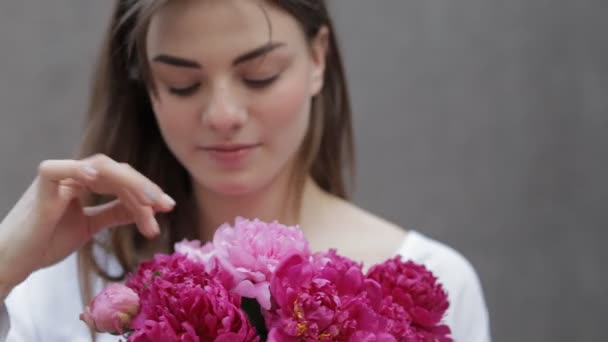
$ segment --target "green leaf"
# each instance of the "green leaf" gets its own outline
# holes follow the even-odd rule
[[[264,318],[262,314],[260,306],[256,299],[242,297],[241,306],[243,310],[247,315],[250,323],[255,327],[257,332],[260,337],[260,342],[265,342],[267,339],[268,332],[266,327]]]

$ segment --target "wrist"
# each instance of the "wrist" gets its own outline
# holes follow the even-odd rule
[[[9,243],[10,239],[6,236],[5,232],[4,221],[0,222],[0,301],[4,301],[13,288],[21,281],[16,280],[15,274],[9,271],[15,270],[15,266],[11,268],[10,261]]]
[[[0,302],[5,300],[8,296],[11,291],[18,285],[27,278],[27,275],[23,277],[14,277],[15,275],[4,272],[4,268],[0,275]]]
[[[11,291],[14,287],[11,282],[6,282],[0,279],[0,302],[4,302],[4,301],[8,296]]]
[[[16,286],[21,282],[15,278],[14,275],[8,272],[8,265],[2,265],[5,263],[0,263],[0,301],[4,301],[4,300],[15,286]],[[3,259],[0,255],[0,260],[7,260]]]

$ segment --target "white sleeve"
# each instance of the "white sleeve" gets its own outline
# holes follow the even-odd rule
[[[452,332],[451,336],[455,342],[491,342],[490,324],[488,312],[479,278],[471,263],[456,250],[444,244],[426,237],[412,230],[399,252],[406,258],[423,264],[438,277],[439,281],[447,292],[450,304],[445,317],[444,322],[450,327]]]
[[[452,328],[452,336],[456,342],[491,342],[489,316],[481,285],[477,275],[473,268],[466,260],[462,259],[463,263],[460,268],[461,276],[458,284],[449,288],[451,300],[450,307],[448,311],[449,318]]]
[[[31,291],[28,291],[29,285],[29,279],[26,279],[25,281],[15,287],[8,296],[5,301],[6,306],[7,332],[5,340],[0,339],[0,341],[5,342],[30,341],[37,341],[36,330],[32,320],[33,316],[32,313],[35,309],[31,302]],[[10,325],[8,322],[10,319]]]
[[[1,304],[0,311],[0,342],[5,342],[10,328],[10,324],[7,310],[6,306],[3,301]]]
[[[64,260],[52,266],[34,272],[24,281],[12,289],[5,302],[10,320],[10,327],[6,340],[1,342],[32,342],[36,341],[53,342],[76,341],[91,341],[90,332],[86,324],[78,319],[79,315],[83,309],[78,273],[77,254],[73,253]],[[108,334],[98,336],[97,341],[117,341],[116,337]],[[93,293],[98,293],[103,287],[102,279],[98,278],[94,284]]]

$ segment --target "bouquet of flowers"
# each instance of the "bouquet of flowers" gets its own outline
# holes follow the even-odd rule
[[[340,255],[334,249],[312,254],[300,227],[237,218],[233,226],[226,224],[218,228],[212,241],[203,245],[198,241],[184,241],[177,243],[173,254],[156,254],[153,260],[142,263],[134,274],[130,274],[125,284],[112,284],[99,293],[81,315],[81,319],[98,332],[121,334],[130,342],[163,341],[197,341],[234,342],[265,341],[280,342],[345,341],[352,342],[391,341],[418,342],[451,341],[449,327],[441,322],[449,305],[446,293],[433,274],[423,266],[395,257],[372,267],[365,274],[361,264]]]

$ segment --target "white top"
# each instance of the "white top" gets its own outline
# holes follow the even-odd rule
[[[65,260],[53,266],[34,273],[24,282],[12,290],[6,301],[8,316],[3,306],[0,311],[0,341],[12,342],[39,341],[52,342],[79,341],[90,341],[90,334],[85,324],[79,320],[79,314],[83,311],[77,273],[77,261],[76,254],[72,254]],[[414,231],[410,231],[398,251],[406,260],[411,260],[423,264],[437,276],[448,293],[450,305],[445,321],[452,329],[452,336],[456,342],[491,342],[488,314],[479,280],[471,264],[461,255],[453,249]],[[117,342],[119,337],[108,334],[98,335],[98,342]],[[101,291],[101,281],[94,293]],[[10,329],[8,322],[10,315]]]

